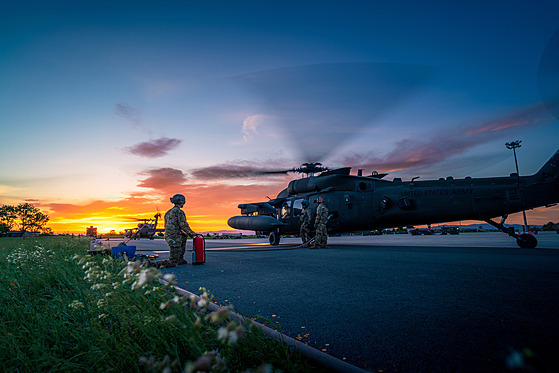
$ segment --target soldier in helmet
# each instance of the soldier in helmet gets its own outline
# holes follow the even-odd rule
[[[312,216],[308,200],[302,200],[302,206],[303,208],[300,217],[301,224],[300,229],[300,236],[305,247],[309,247],[310,245],[309,243],[312,238],[311,233],[311,228]]]
[[[318,197],[315,202],[318,204],[315,221],[315,227],[316,231],[315,240],[311,247],[312,248],[326,248],[328,235],[327,230],[326,224],[328,220],[329,211],[324,202],[324,200],[322,197]]]
[[[187,236],[194,237],[197,235],[190,227],[186,219],[186,215],[182,209],[186,201],[185,197],[180,194],[176,194],[169,199],[175,206],[168,211],[166,213],[164,217],[165,223],[165,239],[170,248],[169,259],[158,262],[158,267],[173,267],[177,265],[187,264],[187,262],[184,258],[186,247]]]

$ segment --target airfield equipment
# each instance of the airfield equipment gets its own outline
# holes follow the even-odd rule
[[[162,229],[157,229],[158,220],[162,215],[158,212],[153,219],[134,219],[143,223],[138,223],[137,228],[125,229],[125,237],[131,240],[135,240],[141,238],[148,238],[153,239],[155,234],[161,234],[166,230]]]
[[[205,241],[203,236],[202,235],[198,235],[193,239],[192,262],[193,265],[197,265],[205,263],[206,261]]]

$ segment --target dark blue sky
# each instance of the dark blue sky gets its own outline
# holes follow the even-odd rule
[[[347,165],[390,172],[390,177],[423,178],[506,175],[513,171],[513,160],[503,143],[518,139],[524,140],[518,156],[521,173],[534,173],[557,148],[559,136],[557,120],[542,103],[539,84],[546,85],[545,91],[556,92],[555,79],[537,76],[542,56],[559,26],[559,4],[555,1],[258,1],[185,1],[133,1],[20,1],[3,4],[0,16],[0,119],[2,124],[0,194],[7,202],[28,198],[79,203],[92,199],[121,198],[145,191],[145,175],[154,170],[176,170],[177,183],[218,183],[223,181],[196,179],[194,170],[212,169],[217,165],[292,168],[304,161],[317,160],[332,166]],[[394,86],[404,86],[410,81],[395,74],[392,86],[378,82],[350,67],[362,64],[370,66],[415,66],[429,71],[414,88],[393,94]],[[337,71],[338,82],[322,85],[310,83],[324,66]],[[548,47],[547,66],[558,66],[557,42]],[[259,95],[248,77],[255,73],[267,80]],[[95,174],[110,176],[112,183],[98,183]],[[274,84],[285,69],[296,72]],[[238,185],[263,182],[235,180],[226,182]]]

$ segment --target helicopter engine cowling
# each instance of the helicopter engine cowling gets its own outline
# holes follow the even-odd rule
[[[256,216],[237,216],[231,217],[228,221],[229,226],[235,229],[258,231],[271,232],[279,227],[287,225],[286,224],[271,216],[265,215],[258,215]]]
[[[287,190],[289,195],[296,195],[300,193],[306,193],[318,190],[316,179],[315,177],[308,177],[302,179],[292,180],[289,184]]]

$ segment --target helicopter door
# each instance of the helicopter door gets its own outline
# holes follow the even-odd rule
[[[303,200],[306,200],[304,199],[298,199],[294,201],[293,202],[293,209],[292,207],[293,213],[293,217],[295,218],[299,218],[302,212],[303,207],[302,204]]]
[[[284,232],[288,232],[297,233],[299,230],[300,219],[299,219],[302,209],[302,199],[294,201],[293,200],[287,201],[286,200],[282,206],[281,213],[281,218],[280,220],[288,225],[281,230]]]
[[[290,206],[292,202],[291,201],[287,201],[283,203],[281,213],[281,219],[282,221],[287,220],[291,217],[291,208]]]

